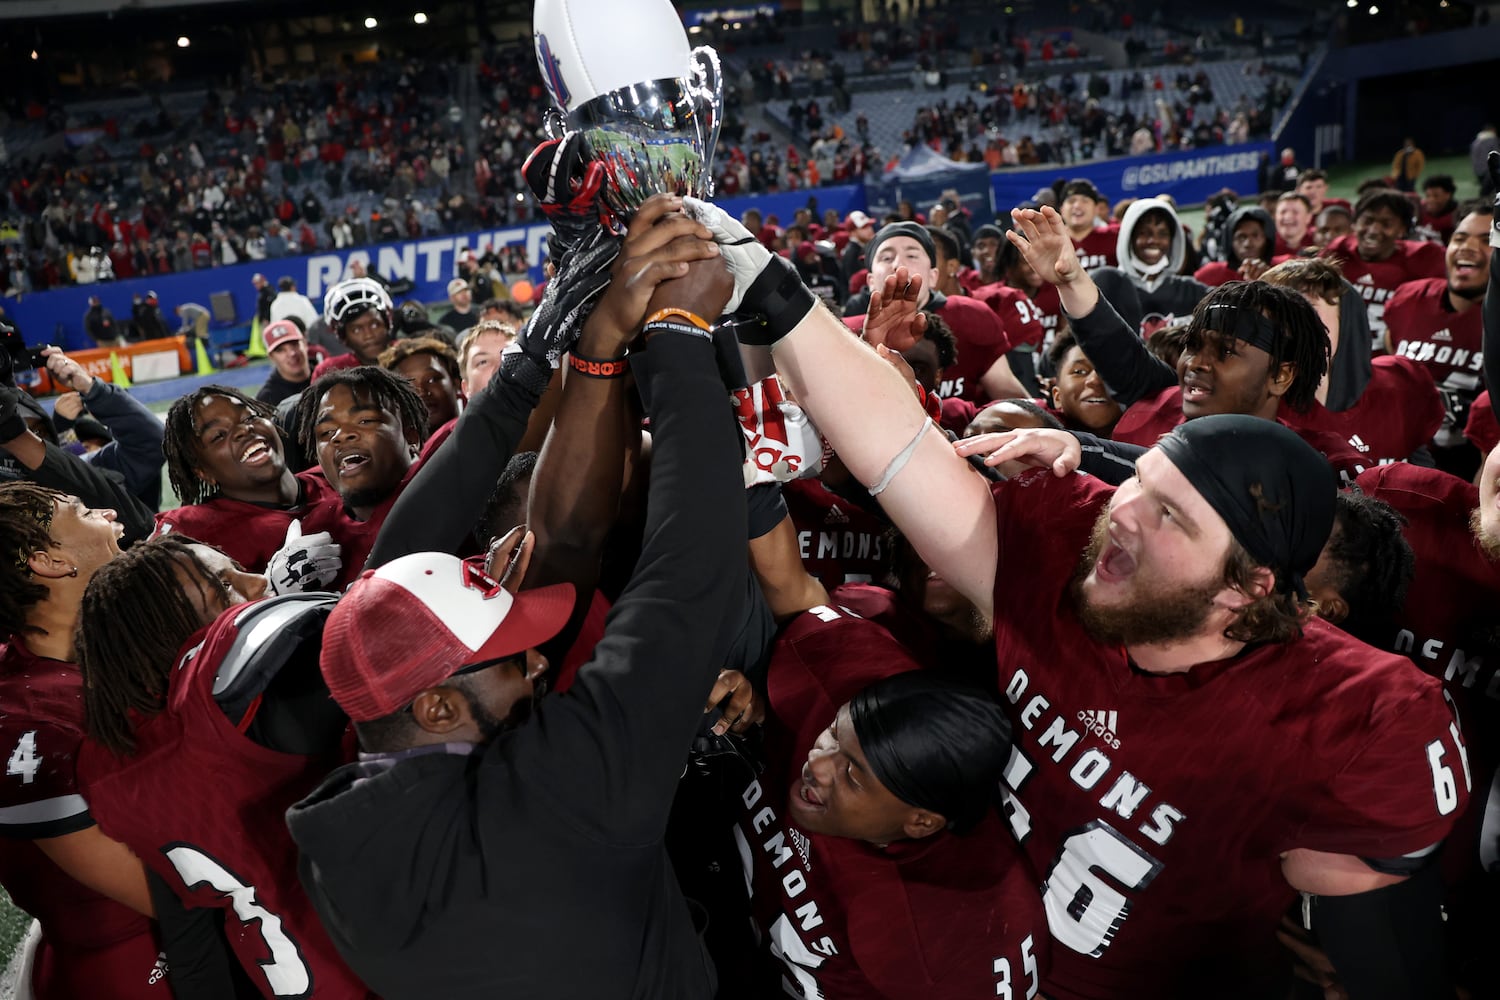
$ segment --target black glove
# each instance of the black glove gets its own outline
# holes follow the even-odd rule
[[[501,376],[538,395],[544,390],[562,354],[568,351],[577,340],[589,315],[611,278],[611,267],[624,241],[596,225],[572,251],[547,286],[541,302],[521,330],[515,342],[502,357]]]
[[[550,252],[554,263],[560,269],[572,252],[585,243],[595,231],[608,227],[601,219],[599,193],[606,176],[604,164],[587,159],[582,133],[570,130],[560,138],[544,141],[530,154],[522,168],[523,175],[554,231]]]
[[[11,441],[24,435],[29,430],[19,410],[19,398],[22,390],[14,386],[0,386],[0,443]]]

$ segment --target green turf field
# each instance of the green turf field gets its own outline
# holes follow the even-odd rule
[[[1353,201],[1356,187],[1365,178],[1383,176],[1389,167],[1388,161],[1336,166],[1329,169],[1329,196]],[[1471,172],[1467,155],[1428,158],[1428,174],[1450,174],[1458,186],[1457,197],[1461,202],[1478,196],[1477,184]],[[30,922],[28,918],[11,904],[0,890],[0,956],[11,956]],[[1180,212],[1184,224],[1196,232],[1202,229],[1204,214],[1200,208]],[[163,472],[164,505],[172,505],[174,494]],[[168,402],[151,406],[154,412],[164,414],[169,406]],[[0,980],[0,1000],[8,1000],[10,994]],[[246,390],[253,394],[256,387],[251,387]]]

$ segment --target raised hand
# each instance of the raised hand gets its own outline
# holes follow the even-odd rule
[[[619,254],[612,267],[609,286],[587,323],[591,335],[597,334],[618,342],[619,351],[637,334],[648,313],[647,307],[661,282],[687,276],[690,263],[721,257],[720,248],[713,240],[713,233],[700,222],[680,212],[683,198],[661,193],[648,199],[633,218]],[[716,314],[703,316],[709,323],[718,318]]]
[[[1043,280],[1055,285],[1067,285],[1086,276],[1076,254],[1071,238],[1060,215],[1047,205],[1040,210],[1016,209],[1010,213],[1016,226],[1005,234],[1010,242],[1018,248],[1025,259]]]
[[[886,280],[881,288],[873,290],[861,337],[875,347],[884,346],[897,353],[905,352],[924,336],[928,317],[916,307],[924,279],[920,274],[912,274],[906,267],[899,267]]]

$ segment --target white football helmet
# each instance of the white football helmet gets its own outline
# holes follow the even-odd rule
[[[324,321],[332,332],[338,334],[346,323],[370,309],[378,310],[389,327],[392,323],[393,304],[383,285],[369,277],[359,277],[344,281],[330,288],[326,294],[324,308]]]

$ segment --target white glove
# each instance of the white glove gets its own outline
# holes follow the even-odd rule
[[[735,391],[731,398],[745,439],[744,478],[746,486],[814,477],[821,471],[823,451],[821,435],[803,410],[794,402],[786,398],[777,377],[773,375],[747,388]]]
[[[683,198],[684,212],[702,224],[712,232],[716,243],[721,246],[721,256],[734,279],[734,291],[723,311],[726,315],[734,312],[740,307],[747,289],[764,270],[772,255],[741,223],[715,204],[688,196]]]
[[[299,520],[293,520],[289,525],[283,546],[270,559],[267,566],[268,589],[274,595],[326,590],[333,584],[342,568],[341,547],[326,530],[303,537]]]

